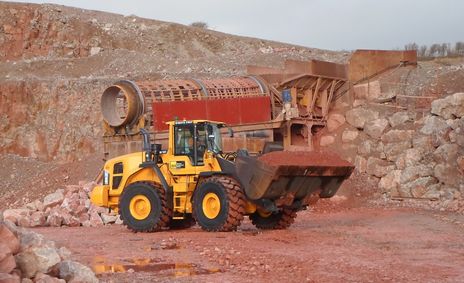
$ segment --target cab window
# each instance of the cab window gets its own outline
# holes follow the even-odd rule
[[[188,124],[190,125],[176,125],[174,129],[175,131],[175,147],[174,154],[177,155],[189,155],[193,156],[194,152],[193,141],[193,124]]]

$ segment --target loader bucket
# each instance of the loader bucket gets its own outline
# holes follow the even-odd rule
[[[295,152],[278,151],[265,154],[257,158],[246,156],[238,156],[235,162],[237,176],[241,183],[248,198],[252,200],[257,200],[264,199],[275,200],[290,194],[296,199],[302,199],[315,192],[319,192],[320,198],[330,198],[336,193],[343,181],[350,176],[354,168],[352,164],[329,152]]]

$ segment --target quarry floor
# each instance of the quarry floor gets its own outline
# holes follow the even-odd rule
[[[464,282],[464,215],[407,208],[378,208],[359,205],[349,206],[332,203],[325,205],[323,201],[320,206],[299,213],[294,225],[286,230],[260,231],[255,228],[247,218],[236,232],[222,233],[203,232],[198,226],[183,230],[170,230],[153,233],[132,233],[123,226],[116,225],[93,228],[78,227],[72,228],[35,228],[34,230],[72,251],[72,258],[93,268],[103,282],[318,282]]]

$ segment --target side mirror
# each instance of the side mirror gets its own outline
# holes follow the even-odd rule
[[[229,137],[232,137],[230,138],[234,137],[234,133],[232,128],[230,127],[228,127],[228,133]]]

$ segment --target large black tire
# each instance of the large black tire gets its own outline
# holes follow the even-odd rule
[[[294,221],[297,215],[295,209],[285,208],[277,213],[273,213],[268,216],[263,216],[257,212],[253,213],[249,217],[251,221],[257,228],[266,230],[273,229],[285,229],[289,227]]]
[[[226,176],[213,176],[202,181],[196,189],[193,199],[193,216],[202,229],[208,231],[235,231],[240,224],[244,217],[246,200],[245,202],[245,196],[239,184],[233,178]],[[205,199],[212,194],[216,195],[220,204],[216,217],[208,217],[205,213],[203,205]]]
[[[172,213],[171,209],[168,207],[166,197],[163,189],[153,184],[144,182],[138,182],[130,185],[124,189],[119,201],[119,213],[124,224],[131,230],[135,232],[149,232],[158,231],[167,226],[170,220]],[[138,215],[134,212],[135,207],[137,207],[137,199],[142,199],[143,204],[141,210],[142,213]],[[149,203],[149,208],[147,208],[147,200]]]
[[[195,225],[196,223],[196,222],[192,215],[186,215],[184,219],[172,219],[169,224],[170,229],[186,229],[191,227]]]

